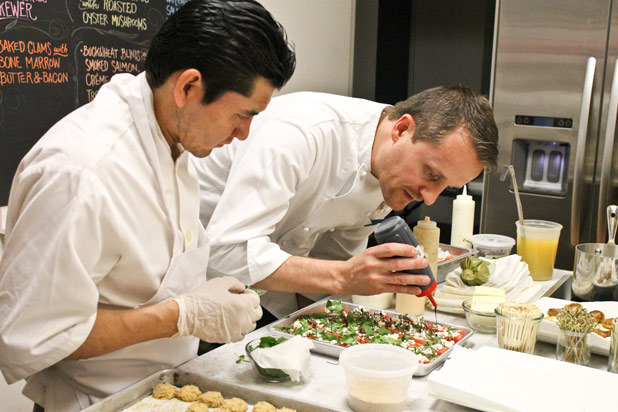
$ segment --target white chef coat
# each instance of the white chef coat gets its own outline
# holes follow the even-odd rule
[[[0,264],[0,367],[8,384],[26,377],[25,394],[48,411],[77,411],[159,370],[176,366],[196,356],[199,339],[192,337],[148,341],[91,359],[72,361],[62,360],[77,349],[91,332],[98,308],[127,309],[171,299],[204,283],[209,246],[199,216],[197,176],[186,151],[175,161],[156,121],[151,90],[144,75],[119,74],[101,88],[94,100],[65,117],[49,130],[22,160],[14,177],[9,200],[5,251]]]
[[[391,211],[384,204],[378,180],[371,173],[371,151],[380,115],[385,105],[365,100],[321,93],[299,92],[273,98],[266,110],[255,118],[247,142],[234,143],[213,151],[208,158],[193,159],[200,180],[201,218],[211,242],[208,277],[232,275],[249,285],[268,277],[291,255],[331,259],[347,259],[365,249],[368,237],[375,227],[375,220],[382,218]],[[262,305],[276,316],[281,317],[297,309],[295,295],[291,293],[269,292],[262,296]]]

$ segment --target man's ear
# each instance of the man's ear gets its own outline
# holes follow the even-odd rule
[[[187,103],[193,100],[197,100],[201,101],[204,95],[205,91],[200,71],[196,69],[186,69],[180,73],[180,74],[177,78],[173,88],[173,92],[174,100],[178,108],[179,107],[183,107],[187,105]]]
[[[395,122],[392,128],[391,132],[391,136],[394,142],[398,140],[402,137],[405,136],[412,138],[414,132],[415,124],[413,117],[409,114],[404,114]]]

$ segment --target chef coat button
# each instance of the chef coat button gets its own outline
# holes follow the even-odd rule
[[[187,241],[188,242],[190,243],[192,239],[192,233],[191,231],[187,229],[185,232],[185,237]]]
[[[303,226],[303,231],[305,232],[309,232],[310,230],[310,228],[306,226],[304,228]]]
[[[361,177],[365,177],[367,175],[367,171],[363,170],[360,174],[361,174]]]

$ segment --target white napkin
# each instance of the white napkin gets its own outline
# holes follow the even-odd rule
[[[528,354],[490,347],[482,347],[477,351],[456,346],[441,369],[433,372],[428,379],[428,391],[430,395],[473,408],[490,411],[544,412],[548,411],[577,412],[608,411],[614,409],[605,397],[595,394],[612,393],[618,385],[618,375],[592,368]]]
[[[494,260],[481,258],[489,263],[490,276],[488,282],[481,286],[495,287],[505,290],[507,301],[519,301],[526,302],[529,297],[534,295],[536,289],[528,268],[527,263],[523,262],[519,255],[515,254]],[[467,299],[471,299],[475,287],[466,285],[460,277],[462,271],[459,267],[447,274],[446,278],[440,289],[436,290],[434,297],[438,306],[437,310],[443,312],[458,314],[463,314],[462,302]],[[427,307],[433,308],[429,303]]]
[[[529,271],[527,263],[521,261],[521,256],[515,254],[494,260],[479,258],[490,263],[489,269],[490,273],[489,281],[482,286],[495,287],[505,290],[507,300],[513,300],[518,295],[527,287],[531,286],[533,281]],[[460,276],[462,271],[459,267],[447,274],[445,281],[445,285],[460,289],[471,289],[474,287],[466,285],[462,280]]]
[[[269,348],[256,348],[251,353],[257,364],[263,368],[270,368],[279,369],[288,374],[292,381],[296,382],[300,381],[301,377],[307,377],[309,373],[310,349],[314,348],[314,343],[299,336],[295,336],[284,342]]]

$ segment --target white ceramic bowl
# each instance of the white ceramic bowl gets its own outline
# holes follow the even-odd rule
[[[383,344],[364,344],[346,348],[340,353],[339,362],[343,367],[346,377],[348,393],[348,403],[355,412],[399,412],[403,410],[406,401],[408,388],[413,375],[419,365],[419,361],[416,355],[410,351],[393,345]]]

